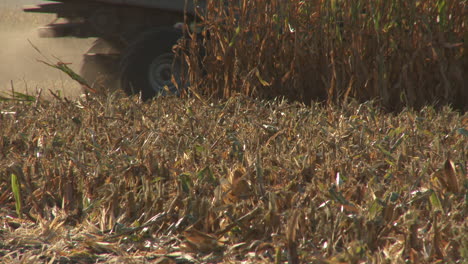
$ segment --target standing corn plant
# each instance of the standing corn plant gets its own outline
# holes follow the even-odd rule
[[[465,108],[468,91],[465,86],[468,67],[466,60],[466,49],[463,45],[466,29],[466,1],[457,0],[435,1],[372,1],[368,0],[350,1],[331,0],[311,1],[291,0],[245,1],[208,1],[206,12],[201,13],[204,41],[191,46],[187,59],[192,67],[196,65],[197,70],[191,73],[191,82],[200,92],[221,97],[227,97],[238,93],[266,98],[282,96],[299,101],[322,100],[338,103],[354,98],[359,100],[378,99],[389,109],[399,109],[404,106],[420,106],[430,103],[449,103],[459,108]],[[200,50],[204,50],[202,57],[194,55],[200,54]]]

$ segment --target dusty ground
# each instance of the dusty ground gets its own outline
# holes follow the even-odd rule
[[[86,51],[93,39],[75,39],[71,38],[59,39],[44,39],[38,38],[36,29],[52,21],[54,17],[49,15],[27,14],[22,12],[22,5],[27,4],[36,4],[40,2],[36,0],[1,0],[0,5],[0,38],[2,45],[2,49],[0,49],[0,58],[2,58],[2,63],[0,63],[0,91],[5,92],[10,92],[12,88],[16,91],[34,93],[39,89],[44,90],[43,94],[47,94],[49,89],[55,91],[59,90],[64,95],[68,97],[73,97],[78,95],[81,91],[79,86],[67,76],[55,69],[53,69],[37,61],[39,59],[44,60],[44,57],[35,50],[29,42],[30,41],[52,62],[57,62],[57,58],[64,62],[71,63],[70,67],[75,70],[78,70],[80,66],[81,54]]]

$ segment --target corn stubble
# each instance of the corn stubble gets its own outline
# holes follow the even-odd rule
[[[195,98],[160,98],[143,104],[137,97],[123,97],[116,93],[103,96],[96,94],[72,101],[53,93],[53,99],[17,93],[0,97],[0,255],[5,262],[92,263],[98,262],[139,263],[205,263],[228,262],[264,263],[460,263],[468,257],[467,218],[468,117],[445,107],[425,106],[416,111],[411,108],[438,99],[440,103],[457,103],[456,98],[463,95],[463,70],[466,65],[466,48],[456,43],[465,28],[461,21],[464,1],[418,1],[412,4],[396,1],[282,1],[260,1],[241,1],[236,10],[224,11],[219,1],[210,2],[207,17],[201,23],[210,36],[202,42],[192,42],[184,49],[193,55],[186,58],[190,65],[190,81]],[[244,95],[268,98],[280,96],[309,102],[311,98],[328,100],[328,105],[292,103],[278,99],[268,101],[256,100]],[[390,114],[379,110],[382,104],[403,110]],[[205,46],[205,57],[198,56],[201,43]],[[206,99],[203,95],[228,98],[223,100]],[[369,98],[379,98],[379,102],[359,102]]]
[[[91,98],[73,102],[57,97],[50,101],[6,101],[1,103],[0,150],[1,256],[6,261],[48,261],[93,263],[97,261],[132,261],[136,263],[155,260],[167,263],[233,262],[262,263],[400,263],[408,260],[414,263],[456,263],[467,257],[466,221],[468,118],[447,108],[437,111],[430,106],[418,111],[406,109],[398,114],[384,114],[371,103],[353,103],[340,107],[307,106],[281,101],[259,101],[237,96],[222,103],[205,104],[196,99],[162,98],[141,105],[137,98],[125,98],[114,95],[107,99]]]
[[[322,100],[335,103],[354,98],[360,101],[378,98],[385,107],[392,110],[407,106],[420,107],[428,103],[451,104],[459,108],[466,108],[468,93],[466,88],[468,67],[467,24],[467,2],[462,0],[380,1],[363,0],[355,1],[323,0],[301,1],[263,0],[253,1],[234,1],[226,8],[226,1],[209,1],[207,14],[202,17],[199,26],[206,38],[203,43],[194,43],[184,49],[192,51],[187,59],[192,69],[191,84],[207,94],[227,98],[234,94],[255,95],[266,99],[281,96],[308,103],[312,100]],[[207,54],[198,57],[200,50]]]

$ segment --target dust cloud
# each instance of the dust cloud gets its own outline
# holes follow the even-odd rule
[[[0,52],[0,92],[9,94],[12,89],[21,92],[31,94],[35,94],[39,89],[43,89],[43,94],[49,94],[48,90],[56,91],[60,91],[62,95],[69,97],[75,97],[81,93],[81,89],[79,85],[65,74],[38,61],[42,60],[52,63],[60,62],[69,63],[69,67],[75,71],[79,70],[82,55],[95,39],[60,38],[55,38],[47,39],[38,37],[37,28],[51,22],[55,16],[49,15],[26,13],[22,12],[22,4],[32,3],[37,5],[38,1],[30,0],[29,2],[12,0],[2,0],[0,4],[0,41],[1,45]],[[30,42],[42,52],[40,53],[36,51]]]

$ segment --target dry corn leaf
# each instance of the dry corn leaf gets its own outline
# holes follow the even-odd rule
[[[444,172],[448,189],[450,191],[454,193],[459,193],[459,187],[458,183],[457,174],[454,163],[449,159],[448,158],[444,164]]]
[[[191,251],[207,253],[219,251],[223,249],[221,244],[216,237],[207,233],[197,230],[191,227],[182,233],[186,240],[184,241],[187,248],[191,250]]]
[[[242,179],[240,179],[238,180],[232,184],[232,187],[231,194],[238,199],[245,199],[249,197],[251,192],[251,189],[249,184],[246,180]]]
[[[433,250],[432,252],[433,256],[431,257],[438,259],[444,259],[444,250],[443,243],[440,231],[440,229],[438,226],[438,221],[437,216],[434,216],[433,231]]]
[[[113,253],[119,255],[123,255],[124,253],[122,249],[118,246],[118,243],[101,242],[97,241],[87,240],[86,239],[85,244],[96,253],[100,254],[105,253]]]
[[[153,263],[158,264],[174,264],[177,262],[172,259],[167,257],[161,257],[159,258]]]
[[[220,186],[224,193],[223,200],[226,204],[230,204],[238,202],[240,200],[249,198],[251,194],[252,190],[248,181],[244,179],[246,172],[245,168],[241,167],[238,167],[230,174],[229,181],[225,179],[220,179]]]

